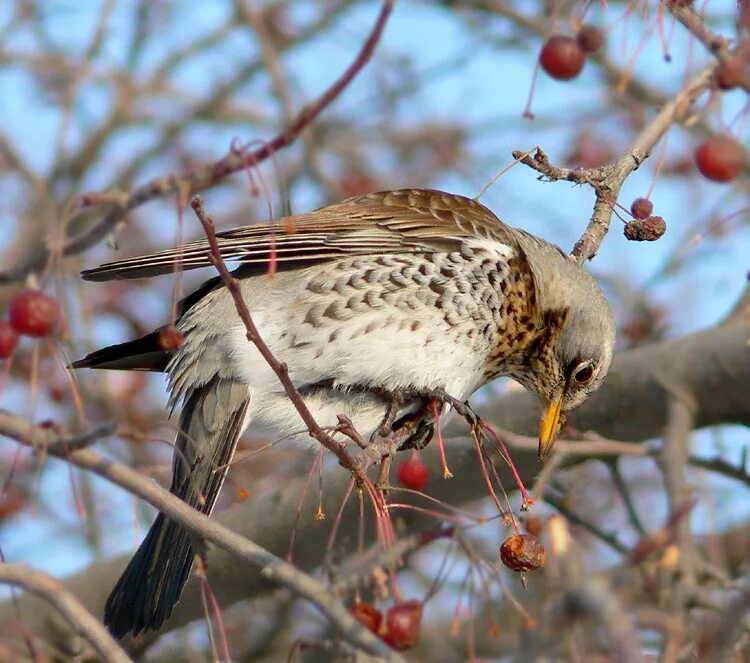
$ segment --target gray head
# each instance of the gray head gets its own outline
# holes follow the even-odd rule
[[[537,309],[541,324],[546,325],[548,342],[540,347],[537,355],[530,359],[530,374],[524,384],[538,395],[543,405],[539,438],[539,455],[542,459],[553,447],[559,427],[568,413],[584,402],[601,384],[608,372],[614,351],[615,339],[615,325],[608,303],[594,280],[576,261],[556,247],[519,230],[518,239],[529,261],[534,277]]]

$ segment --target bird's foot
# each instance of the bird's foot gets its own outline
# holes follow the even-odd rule
[[[403,389],[390,392],[386,392],[382,394],[387,404],[386,412],[380,424],[371,437],[371,441],[374,441],[376,434],[385,439],[393,433],[393,425],[397,416],[405,401],[407,393]]]
[[[478,422],[480,418],[472,408],[468,401],[461,401],[452,396],[442,388],[430,389],[420,390],[417,394],[423,399],[434,401],[440,404],[448,405],[458,414],[467,420],[468,423],[473,426]]]

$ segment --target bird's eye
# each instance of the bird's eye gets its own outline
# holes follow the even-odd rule
[[[592,364],[584,363],[575,368],[573,372],[573,377],[576,382],[580,384],[586,384],[592,380],[594,373],[594,368]]]

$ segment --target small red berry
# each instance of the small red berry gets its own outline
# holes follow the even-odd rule
[[[58,302],[51,297],[37,290],[31,289],[25,289],[14,296],[10,303],[9,310],[9,321],[12,327],[20,334],[33,337],[43,337],[51,335],[58,325],[61,317],[61,310]]]
[[[715,79],[718,88],[722,90],[730,90],[738,87],[742,85],[745,73],[742,60],[738,55],[728,60],[722,61],[717,67],[715,71]]]
[[[0,321],[0,359],[6,359],[12,354],[16,347],[18,342],[18,334],[8,321]]]
[[[580,28],[576,38],[579,45],[585,53],[595,53],[604,45],[604,36],[602,32],[597,26],[586,24]]]
[[[500,556],[501,560],[505,566],[515,571],[520,572],[533,571],[543,566],[545,562],[545,552],[542,544],[537,537],[530,534],[518,534],[508,537],[502,544],[500,550]]]
[[[374,633],[377,633],[380,627],[382,619],[382,615],[379,610],[370,604],[358,602],[354,604],[349,608],[349,612],[362,624],[367,628]]]
[[[404,651],[412,647],[418,639],[421,625],[422,611],[423,607],[420,601],[413,599],[407,601],[399,602],[388,609],[385,618],[385,630],[382,637],[385,642],[398,651]]]
[[[429,470],[426,465],[416,458],[411,459],[400,462],[397,469],[397,473],[398,481],[405,487],[414,490],[423,490],[429,479]]]
[[[172,324],[161,329],[158,334],[158,343],[162,350],[169,352],[173,351],[180,347],[184,339],[183,334]]]
[[[732,136],[724,135],[715,135],[702,142],[697,148],[694,155],[696,165],[703,176],[710,180],[718,182],[728,182],[736,178],[742,167],[743,149],[740,143]]]
[[[540,53],[539,58],[540,65],[548,75],[557,80],[569,80],[576,77],[583,69],[585,57],[584,51],[574,38],[562,35],[554,35],[546,41]]]
[[[634,218],[639,219],[645,219],[650,216],[653,210],[653,205],[651,201],[646,198],[639,197],[632,202],[630,210]]]

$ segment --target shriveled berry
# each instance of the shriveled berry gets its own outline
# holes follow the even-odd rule
[[[388,608],[385,619],[385,629],[382,637],[385,642],[398,651],[404,651],[412,647],[418,639],[420,631],[423,605],[419,600],[414,599],[400,602]]]
[[[744,74],[742,60],[738,55],[728,60],[722,61],[717,67],[715,71],[715,78],[717,87],[722,90],[728,90],[736,88],[742,85]]]
[[[635,219],[645,219],[650,216],[653,210],[653,205],[651,201],[646,198],[639,197],[632,202],[630,210]]]
[[[184,339],[183,335],[175,326],[171,325],[162,328],[158,334],[158,343],[162,350],[170,352],[175,350],[182,345]]]
[[[18,334],[8,321],[0,321],[0,359],[6,359],[12,354],[16,347],[18,342]]]
[[[544,565],[545,561],[545,553],[543,545],[537,537],[530,534],[518,534],[508,537],[502,544],[500,550],[500,556],[501,560],[506,567],[518,572],[524,572],[536,570]]]
[[[414,490],[423,490],[429,480],[429,470],[426,465],[416,458],[413,458],[399,463],[397,470],[398,481],[405,487]]]
[[[651,216],[645,219],[636,219],[625,224],[624,231],[625,236],[628,240],[635,241],[654,241],[660,238],[666,232],[666,224],[663,218],[659,216]]]
[[[20,334],[33,337],[43,337],[51,335],[58,326],[61,316],[60,304],[53,298],[37,290],[31,289],[25,289],[14,296],[10,303],[9,310],[9,321],[14,330]]]
[[[576,38],[579,45],[585,53],[594,53],[600,49],[604,43],[604,33],[597,27],[590,24],[586,24],[581,27]]]
[[[349,611],[357,620],[367,628],[374,633],[378,633],[382,620],[382,615],[378,609],[367,603],[358,602],[349,607]]]
[[[743,148],[734,137],[726,135],[715,135],[705,140],[697,147],[694,156],[697,167],[703,176],[710,180],[718,182],[728,182],[736,178],[742,168]]]
[[[545,43],[539,55],[539,61],[542,68],[551,77],[558,80],[569,80],[577,76],[583,70],[585,55],[583,50],[575,38],[562,35],[556,35],[549,38]]]

